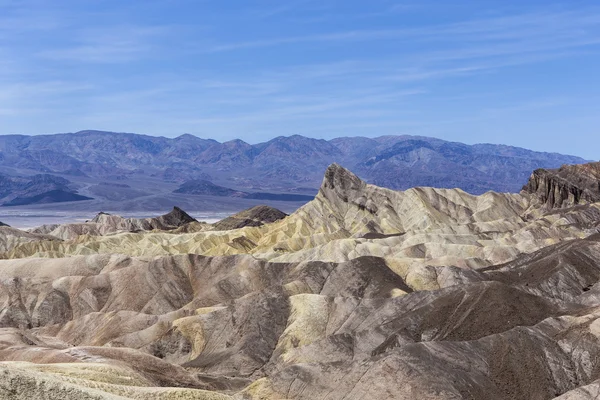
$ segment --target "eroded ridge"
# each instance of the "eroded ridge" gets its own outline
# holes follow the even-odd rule
[[[132,220],[102,214],[88,223],[41,228],[30,232],[0,226],[2,258],[0,262],[0,397],[10,399],[42,398],[55,399],[505,399],[591,399],[598,395],[600,363],[600,233],[600,205],[592,199],[550,207],[537,189],[518,194],[487,193],[475,197],[460,190],[419,188],[398,192],[369,185],[339,165],[329,166],[316,199],[289,216],[267,208],[253,209],[216,224],[200,224],[179,209],[156,219]]]

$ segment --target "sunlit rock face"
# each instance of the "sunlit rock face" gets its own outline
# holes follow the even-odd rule
[[[581,204],[595,203],[600,201],[600,162],[580,165],[566,165],[558,169],[553,170],[539,169],[534,171],[528,183],[523,189],[524,192],[534,194],[542,204],[549,208],[566,208]]]
[[[570,167],[551,172],[536,171],[521,194],[486,193],[476,197],[458,189],[415,188],[400,192],[369,185],[337,163],[328,168],[316,198],[289,216],[268,207],[254,208],[214,224],[199,223],[179,209],[159,218],[127,219],[102,213],[88,223],[43,227],[27,232],[0,227],[0,398],[97,399],[550,399],[592,399],[597,394],[600,365],[600,205],[593,196],[594,165]]]

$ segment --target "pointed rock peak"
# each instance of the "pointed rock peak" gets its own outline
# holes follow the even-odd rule
[[[334,163],[327,168],[323,182],[319,192],[331,201],[335,201],[334,199],[340,199],[344,202],[351,202],[363,192],[366,185],[361,179],[351,172],[338,164]]]
[[[183,133],[185,134],[180,135],[174,139],[197,139],[197,137],[193,135],[188,133]]]
[[[96,223],[100,222],[102,218],[106,216],[110,216],[111,214],[103,212],[99,212],[90,222]]]
[[[175,206],[171,212],[160,217],[163,223],[168,225],[177,227],[185,224],[191,222],[198,221],[192,217],[180,208]]]
[[[240,139],[234,139],[223,143],[224,145],[231,146],[250,146],[248,143]]]
[[[248,217],[254,221],[260,222],[261,226],[263,224],[275,222],[282,219],[286,218],[288,215],[276,208],[265,205],[260,205],[251,208],[247,210]]]
[[[577,165],[564,165],[558,169],[538,169],[533,172],[528,182],[523,188],[522,192],[531,194],[538,198],[547,208],[562,208],[571,207],[580,204],[600,202],[600,162]]]
[[[349,189],[354,190],[359,189],[364,186],[364,182],[357,176],[350,171],[336,163],[333,163],[327,168],[322,185],[322,189],[347,190]]]
[[[5,226],[5,227],[9,227],[10,226],[6,224],[1,221],[0,222],[0,227]]]

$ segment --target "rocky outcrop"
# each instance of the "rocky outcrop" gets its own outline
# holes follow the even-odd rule
[[[286,217],[288,215],[281,211],[272,207],[266,206],[257,206],[233,215],[218,222],[213,225],[213,229],[221,231],[227,230],[238,229],[245,227],[255,227],[260,226],[278,221]]]
[[[197,220],[178,207],[174,207],[172,211],[162,216],[150,220],[154,230],[155,229],[166,230],[173,229],[177,228],[189,223],[193,222],[197,222]]]
[[[127,231],[131,232],[140,231],[163,230],[169,230],[177,228],[191,222],[195,222],[196,220],[178,207],[174,207],[172,211],[160,217],[139,219],[133,218],[126,218],[101,212],[95,218],[90,221],[93,224],[98,224],[116,231]]]
[[[33,243],[46,242],[50,243],[54,241],[61,241],[54,236],[27,232],[4,225],[0,225],[0,252],[5,252],[10,251],[14,248],[26,243]]]
[[[230,396],[212,391],[191,388],[169,387],[156,387],[156,382],[150,381],[132,369],[118,365],[91,363],[74,358],[72,363],[67,363],[43,365],[26,362],[10,363],[0,363],[0,398],[7,400],[24,400],[33,399],[56,400],[114,400],[137,399],[168,400],[188,399],[207,400],[231,400]],[[94,357],[91,353],[86,357]],[[170,380],[176,384],[177,380]],[[84,349],[75,349],[80,352]],[[83,352],[80,356],[85,357]]]
[[[570,207],[581,204],[600,202],[600,163],[590,163],[581,165],[567,165],[555,170],[538,169],[533,172],[528,182],[523,188],[523,192],[532,194],[537,197],[542,204],[549,208],[563,208]]]
[[[90,221],[83,223],[78,223],[59,225],[46,225],[35,228],[30,231],[32,233],[50,235],[63,240],[72,240],[84,235],[95,236],[101,236],[110,235],[120,232],[140,232],[157,230],[162,231],[169,231],[181,228],[191,223],[197,223],[197,220],[178,207],[174,207],[172,211],[162,216],[151,218],[127,218],[102,212],[98,214]]]

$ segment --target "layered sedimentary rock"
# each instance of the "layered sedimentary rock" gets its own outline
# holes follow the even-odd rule
[[[65,240],[74,239],[81,235],[97,236],[101,236],[113,234],[119,232],[138,232],[158,230],[163,231],[173,230],[193,222],[198,222],[178,207],[174,207],[172,211],[159,217],[138,219],[139,218],[127,218],[102,212],[97,215],[90,221],[84,223],[80,223],[57,225],[45,225],[31,230],[31,233],[47,234]]]
[[[257,227],[283,219],[288,215],[272,207],[262,205],[245,210],[212,224],[198,221],[176,206],[170,213],[154,218],[127,218],[102,212],[91,220],[84,223],[79,223],[44,225],[30,230],[29,232],[35,234],[46,234],[62,240],[72,240],[82,236],[109,236],[117,233],[159,231],[168,232],[172,234],[193,233],[204,231],[223,231],[237,229],[248,226]]]
[[[24,243],[30,243],[37,242],[35,243],[58,241],[60,240],[54,236],[27,232],[5,225],[0,225],[0,252],[7,252]]]
[[[4,249],[0,272],[0,397],[11,399],[40,398],[103,399],[457,399],[591,399],[598,394],[600,362],[600,203],[550,209],[540,202],[538,193],[470,195],[460,190],[416,188],[399,193],[367,184],[337,164],[328,169],[316,199],[282,220],[273,210],[255,210],[237,217],[275,215],[274,222],[241,227],[233,220],[229,231],[209,226],[195,230],[196,222],[174,229],[78,236],[67,241],[42,237]]]
[[[281,220],[288,215],[272,207],[266,206],[257,206],[244,211],[243,211],[232,216],[224,219],[214,224],[212,229],[222,231],[242,228],[247,226],[252,227],[260,226]]]
[[[555,170],[539,169],[534,171],[527,185],[524,186],[523,191],[538,197],[540,202],[550,208],[562,208],[571,207],[580,204],[596,203],[600,201],[600,162],[580,165],[567,165]]]
[[[474,196],[457,189],[416,188],[398,192],[366,184],[349,171],[334,164],[327,171],[321,188],[316,198],[285,219],[267,225],[227,231],[205,231],[175,235],[164,232],[129,232],[106,236],[79,236],[73,240],[61,242],[45,241],[21,245],[4,254],[4,258],[18,258],[34,256],[55,257],[96,253],[117,253],[135,256],[145,256],[192,253],[214,256],[220,255],[251,254],[262,259],[290,262],[313,260],[340,262],[361,256],[373,255],[390,258],[399,264],[398,270],[414,264],[474,266],[481,267],[508,261],[519,255],[563,240],[584,237],[595,229],[598,206],[594,204],[588,212],[554,213],[537,209],[536,196],[488,192],[480,196]]]

